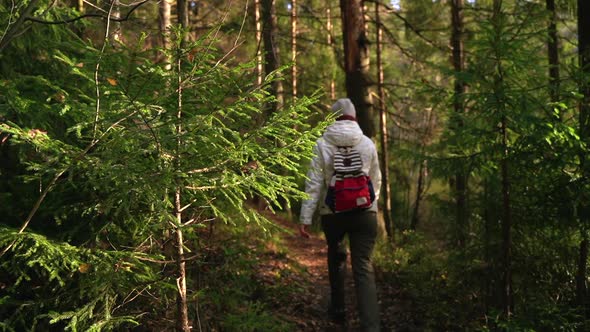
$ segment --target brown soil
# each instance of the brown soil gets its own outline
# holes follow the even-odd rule
[[[322,234],[312,234],[312,238],[302,238],[298,232],[298,225],[276,216],[268,216],[289,231],[281,234],[285,248],[286,254],[273,262],[275,269],[280,262],[290,261],[294,264],[300,266],[302,272],[294,274],[286,282],[299,285],[302,291],[292,295],[286,303],[278,304],[277,314],[296,325],[297,331],[360,331],[358,321],[354,292],[354,286],[350,272],[350,261],[348,265],[348,287],[350,291],[347,295],[347,327],[338,326],[330,322],[326,314],[329,302],[329,282],[327,272],[327,247]],[[408,331],[412,329],[396,327],[396,316],[403,313],[398,302],[399,289],[393,285],[383,282],[383,276],[377,273],[377,278],[381,309],[382,331]]]

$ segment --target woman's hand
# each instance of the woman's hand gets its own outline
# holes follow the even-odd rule
[[[310,238],[311,235],[310,234],[308,231],[308,227],[309,225],[304,224],[300,224],[299,229],[300,235],[305,238]]]

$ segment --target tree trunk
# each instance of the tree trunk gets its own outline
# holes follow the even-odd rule
[[[174,230],[176,237],[176,249],[177,287],[178,291],[177,298],[177,316],[176,327],[178,331],[189,332],[190,328],[188,318],[187,288],[186,285],[186,270],[185,263],[182,224],[182,208],[181,199],[182,177],[177,176],[176,182],[175,199],[175,206],[176,224]],[[177,89],[178,96],[177,105],[177,115],[176,132],[177,138],[175,156],[175,162],[177,170],[176,174],[180,174],[181,149],[182,143],[182,96],[183,91],[182,86],[182,62],[179,51],[177,62],[177,76],[178,74]]]
[[[378,92],[379,100],[380,128],[381,162],[380,160],[382,174],[383,212],[386,232],[389,240],[393,243],[394,237],[394,231],[391,213],[391,196],[389,178],[388,138],[387,120],[385,106],[385,94],[383,86],[384,78],[382,59],[382,30],[380,18],[380,12],[379,3],[375,2],[375,16],[377,28],[376,43],[376,57],[378,77]]]
[[[169,29],[171,25],[171,6],[169,0],[161,0],[159,3],[158,14],[158,18],[160,38],[160,46],[164,49],[168,49],[171,45],[170,40]],[[164,60],[166,64],[166,69],[171,70],[171,64],[170,66],[171,59],[166,57]]]
[[[255,21],[256,41],[256,62],[257,84],[259,86],[262,84],[264,72],[263,71],[262,45],[262,30],[261,15],[260,0],[254,0]]]
[[[186,281],[186,271],[184,250],[183,233],[180,225],[182,224],[181,199],[180,187],[176,189],[175,198],[175,206],[177,222],[178,224],[175,229],[176,239],[176,247],[177,283],[178,292],[177,299],[177,330],[180,331],[186,332],[190,331],[188,316],[187,290]]]
[[[590,199],[587,192],[583,192],[580,201],[578,209],[578,213],[582,238],[579,249],[579,259],[576,280],[577,297],[579,304],[586,307],[588,306],[587,271],[588,249],[589,245],[588,232],[590,220],[590,208],[589,203]],[[579,65],[584,77],[590,77],[590,2],[585,0],[577,0],[578,12],[578,45]],[[590,133],[590,84],[586,81],[582,81],[579,88],[583,99],[579,105],[579,111],[580,139],[587,144],[589,143]],[[587,183],[590,175],[590,167],[588,163],[586,154],[582,152],[580,155],[580,165],[582,178],[580,179],[582,183]]]
[[[464,0],[451,0],[451,7],[452,29],[451,39],[452,55],[452,62],[455,73],[453,102],[453,106],[455,114],[453,125],[457,131],[464,126],[462,116],[465,111],[464,100],[464,96],[466,88],[464,83],[460,76],[465,69],[464,49],[463,36],[464,36],[463,9]],[[465,245],[468,228],[467,195],[467,173],[461,162],[455,175],[455,193],[457,232],[457,240],[459,247],[463,248]]]
[[[327,19],[326,23],[327,39],[327,43],[332,53],[333,50],[333,40],[332,36],[333,32],[333,27],[332,23],[331,12],[332,0],[326,0],[326,15]],[[335,86],[335,82],[333,72],[331,72],[330,75],[329,89],[330,93],[330,98],[332,101],[336,100]]]
[[[500,161],[503,215],[502,220],[502,272],[503,276],[502,280],[501,289],[502,309],[507,319],[512,315],[513,309],[512,266],[512,221],[510,192],[508,137],[508,122],[506,106],[501,101],[499,104],[501,116],[500,125],[502,149],[503,153]],[[492,24],[496,30],[495,34],[498,35],[501,28],[500,26],[502,11],[502,0],[493,0]],[[500,56],[496,56],[494,87],[495,93],[502,89],[504,82],[504,75],[502,63],[500,60]]]
[[[166,49],[170,47],[170,43],[168,34],[168,30],[171,25],[171,6],[169,0],[161,0],[159,3],[159,17],[158,15],[159,31],[161,36],[161,40],[160,40],[162,48]]]
[[[557,18],[555,6],[555,0],[546,0],[546,8],[550,15],[550,20],[548,28],[548,39],[547,46],[548,50],[549,72],[549,89],[551,102],[557,102],[559,99],[559,82],[560,76],[559,72],[558,43],[558,38],[556,24]]]
[[[280,56],[278,38],[278,32],[276,12],[275,4],[275,0],[261,0],[262,24],[262,32],[264,44],[265,67],[265,71],[267,75],[276,70],[280,67]],[[271,93],[275,96],[277,101],[273,103],[267,113],[271,114],[281,107],[283,104],[283,86],[281,80],[275,80],[272,85],[271,89]]]
[[[291,45],[292,77],[292,96],[295,100],[297,96],[297,36],[297,0],[292,0],[291,5]]]
[[[184,30],[188,29],[189,25],[189,15],[188,4],[189,0],[177,0],[177,22]],[[182,45],[184,46],[186,42],[188,39],[188,30],[183,40]]]
[[[357,113],[357,119],[361,128],[366,136],[373,138],[375,133],[373,122],[373,105],[371,96],[368,89],[369,83],[368,77],[369,71],[369,63],[368,41],[366,36],[362,0],[340,0],[343,33],[344,53],[344,64],[346,79],[346,88],[347,94],[355,106]]]

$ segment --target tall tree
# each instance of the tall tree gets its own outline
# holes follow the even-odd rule
[[[383,189],[383,212],[386,232],[390,241],[394,241],[394,230],[391,213],[391,193],[389,179],[389,167],[388,142],[387,113],[385,107],[385,100],[384,79],[382,55],[383,34],[382,23],[380,17],[380,3],[375,1],[375,19],[377,27],[376,32],[376,62],[378,78],[379,117],[380,121],[380,146],[381,166]]]
[[[256,64],[257,84],[259,87],[262,83],[264,74],[263,69],[262,46],[262,27],[260,1],[262,0],[254,0],[255,25],[256,45]]]
[[[295,99],[297,96],[297,32],[298,34],[297,25],[297,0],[292,0],[291,5],[291,57],[292,65],[291,70],[292,70],[291,74],[292,82],[292,97]]]
[[[583,0],[577,0],[578,40],[578,47],[579,65],[582,72],[579,89],[582,96],[582,99],[579,105],[579,125],[580,139],[588,145],[590,138],[590,2]],[[589,246],[589,238],[588,231],[590,220],[590,199],[587,188],[590,177],[590,167],[586,153],[582,152],[580,155],[581,181],[583,187],[578,210],[580,226],[581,238],[579,249],[579,259],[576,280],[577,297],[579,304],[588,306],[587,271],[587,265]]]
[[[263,37],[264,45],[265,71],[267,75],[277,70],[280,66],[280,54],[277,19],[276,12],[276,0],[261,0],[262,33]],[[272,103],[271,107],[268,111],[272,113],[283,105],[284,98],[283,95],[283,85],[281,80],[275,80],[272,84],[271,92],[276,98],[276,102]]]
[[[373,104],[369,88],[369,68],[370,60],[369,55],[368,40],[366,36],[365,23],[362,0],[340,0],[343,35],[344,51],[344,67],[346,76],[345,81],[347,95],[356,107],[358,123],[366,136],[374,137],[375,133],[373,122]]]
[[[184,29],[188,29],[189,25],[189,0],[178,0],[176,1],[177,17],[177,22],[183,30]],[[183,43],[187,41],[188,39],[189,34],[187,33],[188,34],[183,34],[184,38],[184,42]]]
[[[508,143],[508,112],[506,103],[499,102],[497,106],[501,116],[500,125],[500,142],[502,153],[500,162],[502,202],[503,213],[502,220],[502,272],[503,276],[501,286],[502,309],[507,318],[511,317],[513,310],[512,260],[512,217],[510,191],[510,179]],[[503,86],[505,83],[505,71],[502,59],[503,46],[501,39],[501,32],[503,28],[503,21],[502,0],[494,0],[491,21],[494,32],[494,50],[497,54],[493,56],[494,62],[494,71],[493,86],[495,98],[499,100],[503,100]]]
[[[164,50],[170,47],[170,37],[169,29],[171,25],[171,5],[169,0],[162,0],[159,2],[158,13],[158,24],[160,35],[160,45]]]
[[[330,49],[333,50],[333,45],[334,43],[332,35],[333,34],[332,13],[332,0],[326,0],[326,16],[327,20],[326,21],[327,43]],[[335,87],[335,83],[334,76],[330,73],[330,80],[329,85],[330,97],[331,101],[336,99]]]
[[[464,43],[463,39],[464,33],[463,10],[464,0],[450,0],[451,9],[452,31],[451,36],[452,64],[455,72],[453,102],[454,116],[452,125],[455,130],[460,130],[464,126],[462,117],[465,110],[464,100],[465,88],[465,83],[462,78],[462,74],[465,70],[464,47]],[[465,245],[466,234],[468,225],[467,200],[467,183],[468,177],[463,163],[459,163],[454,181],[455,186],[454,191],[455,196],[457,229],[457,238],[460,248]]]
[[[549,14],[548,37],[547,45],[549,66],[549,84],[550,98],[552,102],[557,102],[559,99],[559,82],[560,78],[559,69],[559,50],[557,28],[556,26],[557,22],[557,17],[555,5],[555,0],[546,0],[546,8]]]
[[[176,221],[173,226],[175,237],[176,252],[175,253],[177,272],[177,286],[178,290],[177,299],[177,330],[185,332],[190,331],[188,316],[188,312],[186,274],[186,267],[184,249],[184,239],[183,230],[181,226],[183,224],[182,203],[182,192],[180,172],[178,172],[177,179],[174,180],[177,182],[174,198],[174,206]],[[176,150],[174,155],[175,165],[179,169],[181,162],[182,131],[183,113],[183,93],[182,74],[183,58],[179,50],[176,56],[175,62],[177,74],[177,110],[176,133],[177,137]],[[182,38],[181,45],[181,49],[186,44],[189,34],[189,16],[188,4],[190,0],[177,0],[177,20],[179,25],[185,32],[181,33]]]

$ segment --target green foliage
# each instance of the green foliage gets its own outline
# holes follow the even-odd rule
[[[246,242],[243,238],[254,238],[259,231],[255,228],[247,228],[233,229],[226,231],[224,227],[218,230],[223,232],[222,238],[211,240],[205,250],[206,254],[201,260],[200,278],[206,286],[199,296],[201,315],[204,329],[215,329],[227,331],[293,331],[293,326],[274,314],[278,308],[272,307],[272,303],[287,301],[295,291],[295,285],[290,285],[280,280],[280,275],[283,271],[272,271],[263,266],[269,254],[268,243],[270,239],[266,237]]]
[[[427,220],[419,230],[423,236],[415,242],[413,233],[402,235],[399,248],[376,256],[378,265],[393,274],[386,276],[402,284],[413,304],[425,309],[414,314],[425,319],[425,325],[435,330],[485,329],[494,330],[583,330],[587,324],[580,308],[574,304],[580,227],[578,206],[587,189],[581,170],[580,155],[587,155],[587,148],[581,140],[576,117],[578,98],[574,92],[577,69],[561,77],[561,101],[551,104],[547,84],[546,31],[538,27],[546,26],[546,12],[541,3],[514,1],[502,2],[502,10],[494,16],[490,3],[477,2],[480,10],[463,12],[466,16],[467,32],[465,41],[466,71],[461,73],[450,71],[447,64],[437,66],[442,76],[462,81],[467,87],[467,93],[460,97],[466,108],[461,114],[453,108],[454,97],[451,83],[421,78],[416,84],[415,95],[421,95],[433,107],[447,109],[437,114],[440,120],[445,122],[439,141],[434,134],[434,144],[424,143],[429,138],[418,133],[415,142],[401,142],[395,152],[401,160],[396,162],[400,175],[395,174],[396,187],[408,192],[403,201],[411,201],[413,193],[410,173],[425,158],[435,182],[448,183],[460,170],[469,174],[468,199],[469,224],[461,230],[468,240],[464,247],[457,246],[456,209],[452,182],[449,190],[430,189],[429,201],[433,204],[432,220]],[[507,319],[499,313],[502,278],[502,223],[504,216],[501,167],[507,164],[512,222],[511,265],[515,310],[512,317]],[[566,56],[559,61],[565,63],[574,60]],[[506,129],[506,142],[503,141],[502,124]],[[446,276],[443,283],[436,276]]]
[[[4,288],[3,325],[16,329],[107,330],[149,322],[168,315],[176,294],[175,269],[163,263],[172,258],[169,232],[182,229],[185,239],[185,252],[193,253],[201,250],[198,230],[211,221],[222,221],[241,228],[243,221],[255,221],[261,232],[269,226],[262,216],[244,203],[255,195],[278,207],[280,200],[301,199],[303,195],[294,179],[301,161],[310,157],[311,149],[324,124],[314,127],[306,124],[316,97],[303,97],[266,118],[262,110],[275,99],[266,91],[275,75],[269,75],[261,88],[253,85],[252,64],[233,65],[212,47],[210,37],[206,36],[181,48],[179,43],[170,50],[160,50],[172,60],[170,71],[165,63],[154,63],[141,43],[137,47],[99,50],[88,44],[71,53],[68,47],[54,49],[50,62],[61,68],[58,76],[49,67],[45,75],[25,76],[2,81],[0,107],[3,112],[0,133],[4,139],[1,152],[9,157],[0,170],[12,176],[3,180],[2,195],[7,198],[20,191],[23,197],[12,206],[0,208],[10,212],[4,219],[0,247],[7,248],[0,265]],[[256,317],[268,317],[260,305],[252,302],[242,313],[231,312],[226,324],[239,330],[252,329]],[[189,289],[189,296],[202,297],[197,289]],[[39,210],[32,209],[36,201],[40,203]],[[183,32],[177,31],[176,40],[180,40]]]
[[[436,245],[441,246],[442,242],[435,245],[422,235],[413,231],[405,231],[396,241],[396,247],[393,251],[388,244],[378,246],[374,258],[375,264],[381,269],[385,279],[384,282],[402,285],[403,289],[399,296],[412,321],[405,322],[411,329],[432,331],[443,330],[474,330],[479,326],[478,317],[481,311],[482,299],[478,298],[478,294],[473,292],[473,287],[465,283],[469,281],[465,277],[470,275],[469,269],[473,270],[480,264],[476,262],[452,257],[449,252],[440,250]],[[464,291],[469,288],[471,292]]]

